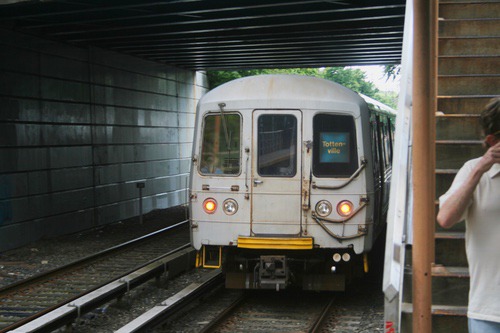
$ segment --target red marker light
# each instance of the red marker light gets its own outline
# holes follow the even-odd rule
[[[216,211],[217,207],[217,202],[214,200],[216,199],[208,198],[203,203],[203,207],[206,213],[211,214],[212,214]]]
[[[345,201],[341,201],[337,206],[337,210],[338,214],[344,217],[345,217],[349,216],[352,212],[353,208],[353,204],[349,201],[347,200],[343,200]]]

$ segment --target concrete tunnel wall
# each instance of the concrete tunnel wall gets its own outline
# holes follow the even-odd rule
[[[204,74],[167,66],[96,48],[83,49],[0,29],[0,251],[20,246],[41,238],[71,233],[139,215],[139,206],[137,182],[145,182],[143,211],[173,207],[187,202],[187,191],[196,103],[208,88]]]

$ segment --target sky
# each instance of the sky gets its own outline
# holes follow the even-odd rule
[[[356,69],[360,69],[366,73],[367,80],[373,82],[377,88],[381,91],[392,91],[399,92],[400,88],[399,86],[400,82],[399,75],[395,81],[391,79],[387,80],[384,76],[384,66],[353,66],[352,68]]]

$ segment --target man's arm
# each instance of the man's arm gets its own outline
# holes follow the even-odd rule
[[[500,163],[500,140],[495,145],[488,150],[474,167],[464,182],[443,204],[440,208],[437,218],[437,222],[444,228],[449,228],[460,221],[460,219],[472,198],[473,193],[483,174],[489,170],[494,163]]]

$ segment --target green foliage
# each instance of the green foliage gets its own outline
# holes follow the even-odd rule
[[[243,77],[256,75],[271,74],[293,74],[302,75],[322,77],[319,74],[319,70],[314,68],[309,68],[304,69],[298,68],[293,68],[291,69],[260,69],[250,70],[228,71],[208,71],[207,73],[209,88],[212,89],[220,85],[229,81]]]
[[[397,110],[398,96],[399,95],[395,92],[390,91],[392,92],[378,92],[373,98],[380,102],[389,106],[396,110]]]
[[[325,69],[323,78],[336,82],[356,92],[361,93],[370,97],[374,98],[379,91],[372,82],[366,81],[366,75],[363,71],[359,69],[355,69],[340,67],[331,67]]]
[[[360,69],[354,69],[346,67],[329,67],[322,69],[312,68],[272,69],[241,70],[239,71],[211,71],[207,72],[208,79],[210,90],[222,84],[231,80],[247,76],[266,74],[293,74],[319,77],[336,82],[352,90],[363,94],[378,100],[394,108],[397,106],[397,93],[384,93],[379,91],[375,86],[373,82],[367,81],[366,74]],[[399,72],[398,66],[386,66],[386,74],[388,78],[397,76]]]
[[[384,72],[386,77],[387,75],[387,79],[393,78],[391,79],[393,79],[397,77],[400,74],[401,70],[401,65],[387,65],[385,66],[384,67]]]

